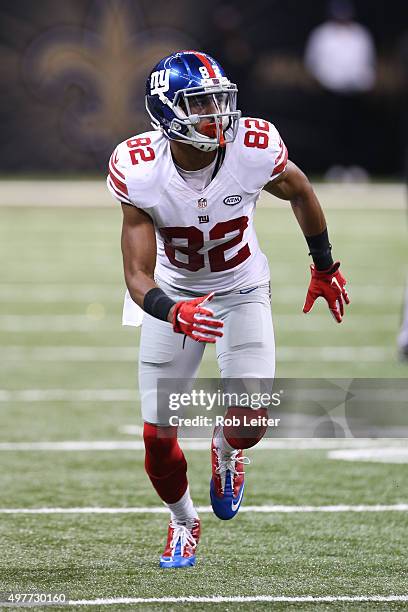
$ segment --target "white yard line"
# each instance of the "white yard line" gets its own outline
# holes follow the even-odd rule
[[[75,346],[71,345],[45,346],[34,346],[14,345],[0,348],[0,360],[16,362],[38,361],[81,362],[134,362],[138,356],[138,347]],[[278,345],[276,350],[277,360],[283,362],[311,362],[315,360],[322,360],[330,362],[381,362],[396,359],[396,348],[392,346],[303,346],[288,346]],[[205,352],[203,360],[214,359],[213,353]]]
[[[140,393],[138,389],[127,388],[89,389],[85,388],[81,389],[54,388],[46,389],[26,389],[16,390],[0,388],[0,402],[10,403],[15,402],[125,402],[133,402],[139,399]],[[327,402],[334,401],[342,403],[350,390],[355,394],[353,402],[374,403],[399,403],[406,402],[407,393],[406,389],[389,389],[390,384],[383,389],[370,388],[370,383],[366,383],[365,389],[359,385],[352,385],[352,379],[340,379],[338,386],[333,385],[330,389],[327,381],[327,388],[319,388],[319,382],[316,381],[316,388],[312,388],[306,383],[303,388],[300,380],[298,388],[289,388],[291,401],[299,402],[303,400]],[[285,385],[285,379],[280,379],[280,383]],[[123,430],[122,433],[133,433],[135,432]],[[301,417],[307,418],[308,415],[297,415]],[[200,385],[200,378],[196,381]]]
[[[325,439],[313,438],[282,438],[278,439],[268,438],[261,441],[255,449],[260,450],[333,450],[347,448],[357,449],[382,447],[397,448],[405,448],[407,444],[407,439],[359,439],[355,438],[343,439],[329,438]],[[144,450],[144,443],[140,440],[111,440],[85,441],[52,441],[30,442],[0,442],[0,452],[29,452],[33,451],[58,452],[99,451]],[[208,439],[192,439],[181,439],[180,443],[183,449],[190,451],[208,451],[210,442]]]
[[[75,390],[63,388],[57,389],[36,389],[10,390],[0,389],[0,402],[56,402],[60,401],[77,402],[125,402],[129,401],[134,402],[139,398],[139,392],[135,389],[81,389]]]
[[[144,445],[143,441],[137,441],[126,440],[124,441],[84,441],[34,442],[6,442],[0,443],[0,452],[6,452],[13,451],[21,452],[54,451],[58,452],[97,451],[101,451],[144,450]],[[205,449],[210,445],[208,441]],[[184,449],[187,446],[183,445]]]
[[[116,361],[119,362],[133,362],[137,360],[138,354],[138,347],[116,347],[61,345],[55,346],[33,346],[15,345],[5,347],[0,349],[0,360],[5,361],[56,361],[65,362],[78,361],[87,362],[91,361],[106,362]]]
[[[97,284],[81,284],[69,283],[65,284],[53,283],[9,283],[2,283],[0,301],[5,303],[18,301],[22,300],[41,303],[58,302],[70,303],[81,302],[93,303],[102,301],[121,305],[124,294],[124,285],[116,284],[105,285],[101,283]],[[391,301],[400,300],[405,287],[398,285],[353,284],[349,291],[354,302],[361,304],[387,304]],[[271,262],[272,268],[272,303],[296,303],[299,299],[302,303],[306,289],[306,285],[286,285],[286,273],[289,269],[285,270],[281,264],[273,274],[273,262]],[[278,273],[282,273],[282,278],[279,282]],[[289,268],[293,270],[293,265]]]
[[[323,328],[325,333],[327,333],[329,325],[332,321],[327,316],[327,312],[319,313],[315,312],[309,316],[305,316],[302,312],[298,314],[283,314],[277,313],[273,314],[273,318],[275,326],[278,331],[283,331],[287,334],[303,332],[304,333],[310,332],[311,330],[321,332]],[[362,331],[367,332],[392,331],[395,335],[395,330],[399,328],[400,321],[398,313],[390,314],[370,313],[369,315],[365,314],[353,314],[345,317],[342,324],[344,330]],[[401,289],[401,296],[403,294]]]
[[[353,361],[362,362],[381,362],[396,359],[396,351],[395,347],[374,346],[323,346],[319,347],[309,346],[277,346],[276,348],[276,357],[278,361],[289,362],[311,362],[319,360],[330,362],[344,362],[349,363]]]
[[[70,333],[74,331],[84,332],[103,331],[117,332],[121,325],[120,317],[112,315],[102,317],[98,319],[83,315],[0,315],[0,331],[18,333],[42,332],[53,333]],[[321,330],[323,325],[331,321],[326,314],[313,312],[313,316],[307,317],[300,313],[298,314],[275,314],[274,319],[276,326],[287,333],[296,333],[300,331]],[[344,320],[344,328],[365,331],[374,329],[378,331],[385,330],[395,332],[399,324],[398,314],[384,314],[374,313],[369,315],[357,314]]]
[[[126,425],[118,428],[119,433],[130,435],[133,435],[141,437],[143,436],[143,426],[135,425]]]
[[[121,326],[120,316],[102,316],[96,319],[86,315],[70,315],[66,314],[54,315],[0,315],[0,331],[17,333],[38,332],[56,333],[77,331],[81,332],[98,331],[102,328],[104,332],[108,329],[112,331],[117,331]]]
[[[89,302],[93,303],[101,301],[115,302],[120,303],[124,295],[124,286],[119,284],[111,285],[105,285],[101,283],[95,285],[70,283],[65,284],[53,283],[40,283],[36,284],[24,283],[24,287],[21,283],[2,283],[1,302],[26,301],[43,303],[52,302]]]
[[[396,301],[399,303],[402,297],[405,288],[401,285],[382,286],[378,285],[360,285],[356,283],[347,286],[353,304],[359,304],[370,305],[389,304]],[[294,285],[286,285],[283,278],[279,283],[276,277],[274,283],[273,271],[272,267],[272,278],[271,282],[272,290],[272,312],[274,304],[297,304],[304,296],[305,288],[302,284]],[[270,265],[273,266],[273,260]]]
[[[328,456],[329,459],[351,461],[360,461],[386,463],[408,463],[408,446],[399,448],[395,447],[377,448],[365,449],[361,448],[329,451]]]
[[[283,596],[259,595],[257,596],[192,596],[147,598],[133,597],[103,598],[92,600],[69,600],[67,604],[73,606],[96,605],[94,606],[107,605],[125,605],[140,604],[159,603],[163,604],[170,603],[199,603],[203,604],[226,603],[254,603],[258,602],[283,603],[323,603],[346,602],[357,603],[370,602],[375,603],[398,602],[404,602],[408,601],[408,595],[388,595],[382,596],[371,595],[333,596],[329,595],[325,596]]]
[[[355,513],[378,512],[408,512],[408,503],[400,503],[391,505],[370,504],[350,505],[332,505],[318,506],[296,505],[291,506],[281,505],[266,505],[242,506],[239,513],[277,513],[281,514],[306,513],[346,513],[351,512]],[[26,514],[30,515],[67,514],[169,514],[169,510],[165,506],[147,507],[94,507],[72,507],[68,508],[58,507],[24,508],[0,508],[0,514]],[[197,506],[197,512],[203,514],[210,514],[214,511],[211,506]]]

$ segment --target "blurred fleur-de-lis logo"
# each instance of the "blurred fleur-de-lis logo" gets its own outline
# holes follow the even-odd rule
[[[23,61],[23,75],[27,88],[37,102],[42,102],[55,117],[60,139],[67,146],[81,154],[93,154],[98,158],[120,140],[133,134],[149,129],[149,123],[144,107],[145,80],[148,74],[157,61],[164,56],[178,49],[191,47],[194,43],[188,36],[174,30],[158,29],[146,29],[138,11],[137,3],[124,0],[95,2],[95,13],[91,13],[85,26],[56,26],[41,33],[27,49]]]

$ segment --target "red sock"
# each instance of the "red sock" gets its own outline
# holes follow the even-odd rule
[[[162,500],[167,503],[176,503],[184,494],[188,485],[186,473],[187,473],[187,464],[183,453],[177,441],[177,427],[161,427],[148,423],[144,423],[144,429],[143,433],[145,448],[145,469],[155,489]]]
[[[257,419],[260,417],[268,418],[267,409],[263,408],[259,409],[255,409],[239,407],[229,407],[226,413],[225,419],[231,419],[235,418],[238,423],[237,425],[224,425],[223,430],[224,436],[227,442],[235,449],[247,449],[257,444],[263,437],[267,429],[267,425],[261,424],[249,425],[244,423],[250,423],[251,419]]]

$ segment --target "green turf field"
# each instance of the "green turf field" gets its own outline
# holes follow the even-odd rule
[[[207,512],[202,513],[203,531],[197,566],[188,570],[159,570],[157,561],[164,544],[167,520],[143,470],[143,452],[125,444],[141,441],[136,375],[138,330],[120,327],[123,287],[119,242],[121,215],[112,200],[112,207],[0,207],[1,292],[0,299],[1,374],[0,387],[0,591],[65,593],[69,599],[194,597],[205,596],[335,597],[332,602],[225,602],[209,604],[220,610],[272,609],[277,610],[374,610],[403,609],[408,605],[407,562],[408,518],[408,463],[333,460],[325,449],[257,449],[250,453],[245,504],[253,506],[283,506],[286,510],[243,512],[231,522],[223,523]],[[340,187],[326,213],[335,256],[341,259],[352,301],[342,325],[336,325],[322,303],[308,316],[300,313],[308,282],[308,251],[289,207],[266,196],[257,213],[258,235],[271,263],[278,377],[407,377],[408,367],[397,361],[396,341],[405,275],[407,232],[404,207],[396,203],[395,190],[382,187],[385,198],[372,209],[366,191],[343,194]],[[193,499],[200,505],[208,506],[209,451],[187,450]],[[77,609],[208,610],[206,602],[85,605]],[[8,510],[143,507],[143,513],[4,513]],[[405,601],[340,602],[339,596],[407,596]],[[213,350],[207,347],[200,375],[218,375]],[[83,451],[56,445],[52,451],[45,443],[81,442]],[[358,504],[379,505],[378,511],[353,511]],[[111,443],[112,450],[97,450],[89,443],[100,442]],[[346,505],[342,511],[321,512],[321,506]],[[305,513],[305,505],[320,508]],[[405,512],[394,507],[404,503]]]

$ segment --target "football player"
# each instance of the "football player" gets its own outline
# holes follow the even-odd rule
[[[157,403],[157,379],[195,379],[207,343],[215,343],[221,378],[273,379],[275,367],[274,339],[270,305],[268,261],[258,245],[253,220],[256,204],[262,189],[290,203],[306,240],[313,260],[310,284],[302,311],[309,312],[318,296],[324,297],[335,320],[340,323],[344,313],[344,304],[349,302],[339,262],[333,262],[324,214],[308,179],[295,164],[289,161],[286,147],[274,125],[263,119],[243,117],[237,107],[237,87],[229,80],[220,64],[206,53],[194,51],[179,51],[163,59],[153,68],[146,85],[146,105],[154,130],[131,137],[117,146],[109,162],[108,188],[123,208],[122,249],[127,291],[124,310],[124,324],[140,324],[143,315],[139,359],[139,383],[144,424],[145,468],[154,488],[171,512],[167,543],[160,561],[162,567],[194,566],[200,531],[200,521],[189,492],[186,460],[177,440],[177,429],[162,420]],[[244,431],[244,417],[261,417],[267,410],[230,405],[226,416],[236,416],[238,425],[215,427],[211,446],[212,472],[210,494],[213,511],[221,519],[231,519],[238,512],[244,489],[244,449],[253,446],[263,437],[266,427],[261,424]]]

